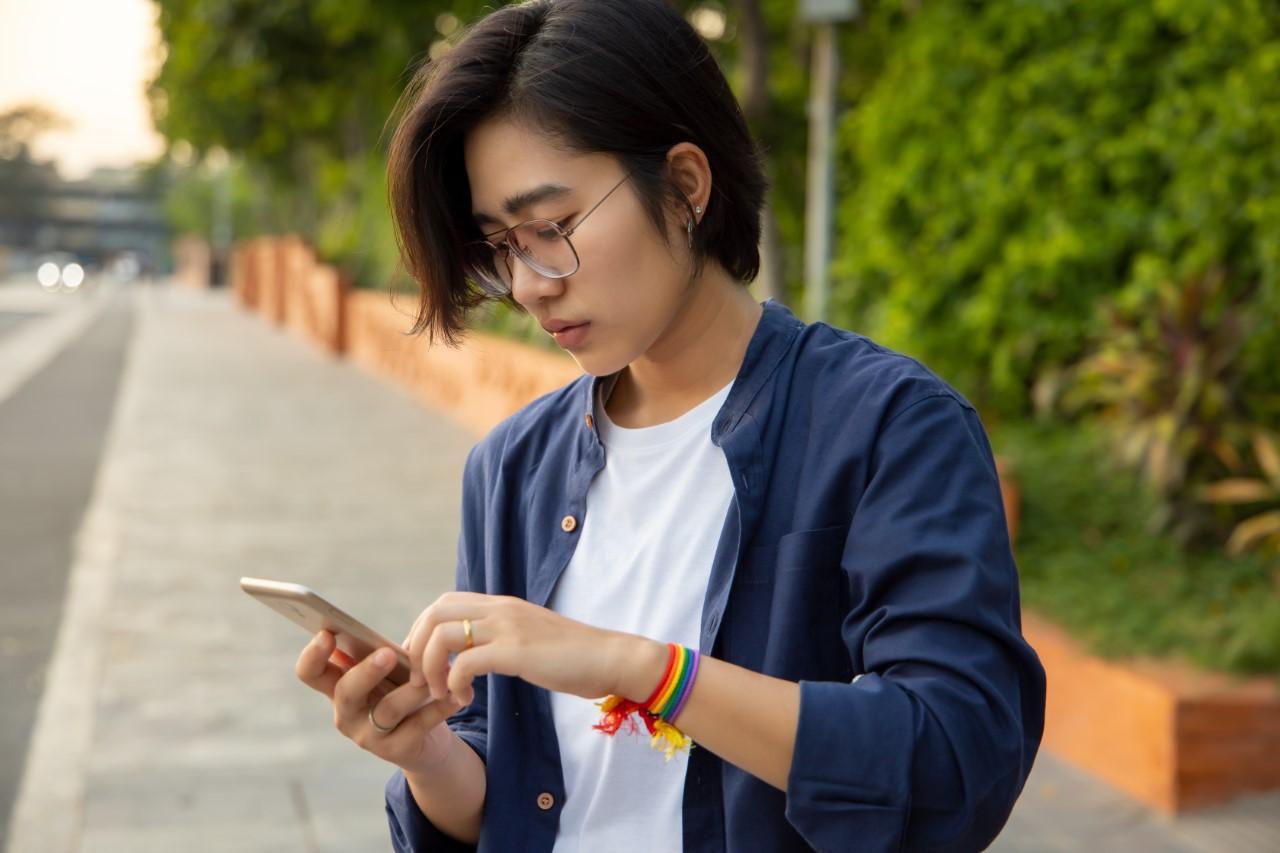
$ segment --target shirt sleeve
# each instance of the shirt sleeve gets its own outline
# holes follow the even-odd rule
[[[436,853],[458,853],[477,849],[443,833],[426,818],[414,799],[401,769],[397,768],[385,786],[385,801],[393,849],[398,853]],[[458,590],[484,592],[483,543],[483,481],[478,466],[478,446],[469,453],[464,469],[461,532],[458,544],[455,582]],[[445,722],[487,764],[488,724],[488,676],[473,681],[474,699]]]
[[[1043,731],[1045,676],[1036,654],[1022,638],[1017,572],[1011,551],[992,451],[975,411],[951,393],[937,392],[913,401],[891,417],[879,432],[866,485],[855,509],[841,561],[851,595],[842,633],[858,676],[851,683],[803,681],[795,748],[788,778],[786,818],[816,849],[844,849],[852,838],[865,851],[972,851],[985,848],[1001,830],[1029,773]]]

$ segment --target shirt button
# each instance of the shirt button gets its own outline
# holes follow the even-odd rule
[[[589,413],[585,415],[585,423],[587,428],[589,429],[593,428],[593,416]]]
[[[544,811],[549,810],[553,807],[555,801],[553,795],[548,792],[543,792],[538,795],[536,802],[539,808]]]
[[[571,515],[567,515],[562,520],[561,526],[563,531],[567,533],[571,533],[576,529],[577,523],[575,517]]]

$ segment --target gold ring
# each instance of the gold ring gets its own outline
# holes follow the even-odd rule
[[[474,646],[474,641],[470,619],[462,619],[466,642],[466,648],[469,649]]]

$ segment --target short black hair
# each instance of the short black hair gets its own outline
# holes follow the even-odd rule
[[[418,70],[392,115],[397,123],[388,154],[388,193],[403,265],[421,288],[421,308],[411,333],[428,333],[456,345],[468,312],[488,298],[463,274],[462,245],[482,236],[471,214],[471,200],[463,153],[465,135],[487,118],[507,116],[530,123],[570,152],[612,154],[632,176],[632,183],[651,221],[666,239],[666,211],[689,205],[665,168],[669,148],[687,140],[705,151],[713,178],[713,199],[695,232],[693,252],[698,267],[711,256],[743,284],[756,278],[759,267],[760,218],[767,186],[761,150],[750,133],[740,107],[709,48],[689,23],[661,0],[532,0],[498,9],[469,26],[450,51]]]

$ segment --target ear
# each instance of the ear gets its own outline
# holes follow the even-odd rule
[[[688,201],[688,215],[693,216],[696,225],[706,213],[711,192],[712,178],[709,162],[703,150],[698,146],[690,142],[681,142],[670,149],[667,154],[667,165],[672,178]],[[701,213],[694,213],[694,206],[701,208]]]

